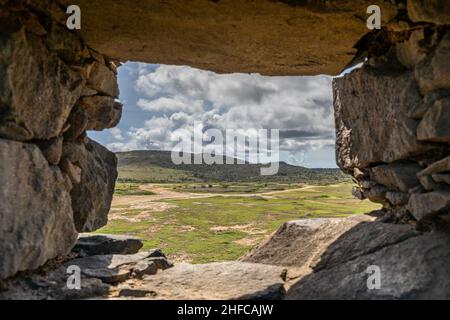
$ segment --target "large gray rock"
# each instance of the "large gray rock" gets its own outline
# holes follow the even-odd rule
[[[106,96],[94,95],[96,96],[92,96],[84,97],[77,103],[83,108],[86,115],[87,121],[86,130],[102,130],[107,128],[111,128],[116,126],[120,120],[122,113],[122,104],[114,100],[114,98]]]
[[[87,130],[89,118],[85,109],[81,103],[77,103],[72,109],[67,121],[67,129],[64,133],[64,141],[73,141],[83,136]]]
[[[437,24],[450,24],[450,3],[446,0],[408,0],[407,3],[408,17],[414,22],[429,22]]]
[[[89,52],[80,40],[79,36],[75,33],[71,32],[66,32],[66,26],[54,22],[48,27],[49,31],[45,38],[45,43],[48,49],[53,52],[57,53],[58,56],[68,64],[79,64],[83,62],[83,59],[88,58]]]
[[[240,262],[232,261],[234,262],[220,262],[204,264],[194,264],[180,263],[171,268],[152,276],[145,276],[139,286],[135,286],[131,291],[128,286],[123,289],[128,291],[126,295],[130,296],[141,297],[150,292],[153,293],[152,299],[160,299],[181,300],[179,299],[218,300],[253,299],[275,300],[283,298],[285,291],[283,286],[284,282],[282,278],[286,271],[284,268],[260,264]]]
[[[0,139],[0,174],[2,181],[2,186],[0,190],[0,280],[13,275],[18,271],[35,269],[43,265],[47,260],[69,253],[75,243],[77,236],[73,220],[70,195],[65,188],[64,178],[58,167],[50,166],[38,147],[34,145]]]
[[[417,129],[417,135],[418,139],[424,141],[428,141],[450,143],[450,98],[439,100],[434,103],[434,104],[425,114]]]
[[[37,144],[41,150],[44,156],[51,165],[58,165],[61,159],[63,147],[63,139],[60,137],[57,138],[52,138],[54,139],[38,142]]]
[[[397,243],[393,243],[364,254],[342,263],[326,266],[321,270],[303,278],[290,288],[287,294],[287,299],[450,299],[450,269],[446,267],[450,262],[450,234],[433,232],[408,238],[399,239]],[[369,277],[374,274],[369,267],[379,267],[380,275],[380,289],[369,289],[368,285]],[[362,241],[359,245],[364,246],[365,239],[357,237]],[[347,245],[351,247],[356,243],[348,241]]]
[[[110,294],[118,288],[111,285],[121,281],[137,281],[145,275],[154,274],[159,270],[163,270],[172,266],[167,260],[162,252],[158,249],[131,255],[98,255],[80,259],[75,259],[52,263],[47,265],[37,273],[30,273],[25,277],[16,277],[8,279],[2,283],[2,290],[0,290],[0,300],[11,300],[24,299],[28,300],[69,299],[104,298],[112,295]],[[76,271],[80,271],[80,289],[71,289],[67,284]]]
[[[386,195],[389,190],[389,189],[384,186],[377,184],[375,184],[367,190],[365,190],[364,195],[371,201],[375,203],[379,203],[382,204],[386,202]]]
[[[449,184],[446,177],[448,172],[450,172],[450,157],[447,157],[433,163],[418,173],[417,176],[423,186],[427,191],[438,190],[443,189],[440,184]]]
[[[421,92],[425,94],[438,90],[450,90],[450,32],[447,32],[436,47],[434,54],[429,56],[418,64],[415,72],[417,81],[420,87]]]
[[[423,188],[427,191],[439,190],[440,188],[438,184],[433,180],[432,176],[421,176],[420,175],[419,180]]]
[[[59,267],[58,269],[43,273],[35,273],[26,278],[20,277],[11,279],[5,283],[2,291],[0,291],[0,300],[53,300],[84,299],[103,296],[107,295],[110,289],[110,285],[106,284],[97,278],[89,278],[82,274],[80,280],[81,289],[72,289],[68,288],[67,283],[69,276],[74,273],[67,273],[67,267]]]
[[[421,170],[421,167],[415,163],[393,163],[395,164],[383,165],[377,166],[370,169],[370,178],[374,181],[387,187],[390,189],[405,192],[419,184],[416,174]]]
[[[409,200],[408,204],[408,208],[409,212],[413,215],[415,219],[419,221],[427,217],[427,216],[439,213],[444,213],[441,211],[445,211],[450,214],[450,191],[435,191],[433,192],[417,194],[412,194]]]
[[[450,156],[449,156],[433,163],[423,170],[418,173],[418,177],[423,176],[430,175],[434,173],[450,172]]]
[[[360,215],[348,218],[322,219],[306,219],[290,221],[285,223],[267,240],[254,248],[248,253],[240,259],[240,261],[300,268],[303,268],[304,273],[311,272],[310,268],[314,266],[317,262],[322,253],[326,250],[327,246],[340,236],[360,223],[373,220],[374,219],[366,215]]]
[[[2,107],[2,118],[0,122],[0,136],[11,139],[24,141],[33,139],[46,140],[56,137],[61,133],[72,108],[79,97],[83,86],[83,79],[79,74],[73,71],[53,53],[47,50],[40,37],[22,30],[22,31],[6,36],[2,33],[0,37],[0,68],[2,72],[2,81],[0,81],[0,103]]]
[[[363,168],[373,164],[382,162],[389,163],[406,158],[424,151],[426,147],[416,140],[417,121],[407,117],[408,110],[423,102],[412,74],[408,72],[394,73],[387,70],[373,70],[366,66],[343,77],[334,79],[333,85],[336,128],[336,140],[337,162],[340,167],[348,172],[352,172],[355,167]]]
[[[158,269],[165,269],[171,267],[171,264],[167,261],[162,253],[158,250],[150,250],[150,251],[138,253],[130,255],[117,255],[113,254],[103,255],[97,255],[80,258],[67,262],[64,267],[77,266],[80,268],[81,273],[87,277],[93,278],[97,278],[104,282],[113,284],[122,282],[134,276],[142,277],[145,274],[155,274]],[[166,262],[161,262],[162,259]]]
[[[143,247],[143,241],[136,237],[120,235],[94,234],[84,233],[79,235],[77,242],[73,250],[80,253],[88,255],[117,254],[135,254]]]
[[[396,52],[396,56],[401,63],[406,67],[413,69],[415,65],[426,57],[426,50],[422,46],[424,38],[424,30],[420,29],[411,32],[410,37],[406,40],[402,42],[397,43],[395,48]]]
[[[111,152],[104,147],[93,141],[88,139],[88,144],[66,143],[64,147],[64,157],[81,169],[81,174],[80,183],[74,184],[70,194],[71,195],[75,226],[79,232],[91,232],[107,224],[107,217],[111,204],[114,187],[117,176],[117,160],[115,154]]]
[[[356,225],[342,234],[333,242],[329,245],[320,257],[320,259],[314,267],[314,270],[319,270],[329,268],[335,265],[338,265],[376,251],[388,246],[395,244],[409,238],[419,235],[410,225],[402,224],[384,223],[379,221],[371,222],[366,221]]]
[[[386,193],[386,198],[389,202],[391,204],[395,206],[404,205],[408,203],[410,195],[408,194],[410,193],[398,192],[393,192],[391,191]]]
[[[450,185],[450,174],[446,173],[448,174],[432,174],[432,179],[437,183],[443,183],[449,185]]]
[[[105,95],[115,98],[119,96],[119,91],[116,74],[112,71],[105,65],[98,62],[94,62],[90,68],[87,82],[87,86]]]

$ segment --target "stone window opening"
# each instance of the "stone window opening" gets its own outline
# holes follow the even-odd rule
[[[239,278],[221,278],[232,294],[224,298],[254,297],[255,292],[263,292],[266,299],[353,299],[356,291],[361,299],[449,299],[448,264],[450,189],[449,131],[450,13],[448,2],[415,0],[383,2],[382,32],[368,33],[360,11],[350,2],[329,3],[331,7],[303,2],[269,1],[263,6],[247,1],[238,8],[225,1],[196,2],[188,9],[169,0],[163,7],[149,1],[133,11],[123,4],[107,7],[103,1],[78,1],[80,6],[93,9],[84,12],[80,31],[67,31],[65,8],[67,1],[7,1],[0,1],[0,174],[3,183],[0,192],[0,279],[7,290],[0,291],[0,297],[10,298],[20,296],[43,298],[40,291],[21,292],[21,273],[58,265],[47,279],[64,287],[48,287],[47,297],[72,298],[107,294],[110,284],[170,266],[160,251],[104,257],[97,261],[86,253],[83,277],[87,278],[87,291],[67,291],[65,266],[80,233],[91,232],[107,224],[117,173],[117,159],[112,152],[90,138],[86,132],[115,128],[124,108],[118,99],[117,68],[123,60],[186,65],[221,72],[259,72],[269,75],[294,75],[339,74],[354,56],[367,57],[362,67],[333,80],[336,162],[354,180],[353,196],[382,204],[382,209],[371,214],[375,220],[323,224],[319,221],[284,226],[281,231],[303,237],[301,230],[320,231],[337,236],[308,261],[309,273],[298,278],[271,264],[246,265],[231,263],[203,266],[194,271],[203,275],[217,274],[217,270],[232,270]],[[136,239],[100,239],[95,240],[116,251],[136,250]],[[375,264],[382,273],[381,289],[372,290],[367,286],[365,270]],[[242,278],[251,279],[256,274],[268,282],[257,282],[248,295],[233,291]],[[168,280],[193,272],[191,267],[175,266],[166,273]],[[124,288],[124,294],[152,298],[155,291],[142,289]],[[287,255],[286,246],[278,247],[274,238],[268,248]],[[199,298],[215,295],[215,291],[206,291]],[[205,289],[205,283],[195,282],[200,276],[191,281]],[[34,273],[36,283],[43,279]],[[293,278],[292,287],[284,282]],[[182,8],[187,14],[177,14]]]

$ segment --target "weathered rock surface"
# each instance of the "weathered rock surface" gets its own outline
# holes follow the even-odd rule
[[[73,188],[70,193],[72,200],[72,204],[75,226],[79,232],[88,232],[93,231],[107,224],[107,215],[110,208],[116,177],[117,179],[117,160],[115,154],[109,151],[99,144],[89,139],[87,145],[74,143],[66,144],[65,149],[65,157],[81,168],[81,176],[79,184],[74,184]]]
[[[320,259],[314,267],[314,271],[332,267],[371,253],[405,240],[412,237],[420,235],[412,226],[404,224],[399,224],[385,223],[378,221],[364,221],[356,225],[339,236],[335,241],[331,243],[320,257]]]
[[[425,59],[419,63],[416,69],[416,77],[422,93],[428,93],[437,90],[450,90],[450,32],[447,31],[437,46],[433,54],[431,54]]]
[[[86,131],[92,123],[100,129],[118,122],[121,114],[121,105],[113,100],[118,94],[116,68],[111,67],[111,62],[89,48],[76,32],[69,31],[65,25],[66,13],[56,1],[19,1],[0,1],[0,136],[5,147],[0,150],[4,161],[1,165],[3,184],[1,217],[3,225],[0,229],[0,239],[3,244],[0,272],[1,279],[22,270],[35,269],[50,259],[67,254],[73,246],[77,236],[76,231],[92,230],[107,223],[106,216],[111,200],[116,174],[114,156],[86,138]],[[96,89],[92,94],[92,102],[96,103],[105,97],[109,99],[109,110],[102,105],[95,109],[91,102],[90,110],[79,109],[81,94],[86,92],[87,82]],[[65,153],[69,141],[80,146],[76,159],[68,159]],[[14,144],[13,141],[30,142],[26,145]],[[91,66],[89,75],[83,71]]]
[[[83,107],[87,120],[86,130],[102,130],[107,128],[111,128],[117,125],[121,117],[122,113],[122,104],[115,101],[113,97],[94,95],[96,96],[83,97],[79,102],[82,109]]]
[[[70,289],[66,286],[69,275],[65,267],[61,267],[49,272],[43,273],[37,273],[25,278],[21,278],[11,279],[7,284],[5,290],[0,291],[0,300],[58,300],[81,299],[85,299],[94,297],[107,296],[111,286],[103,282],[99,279],[86,277],[82,273],[80,281],[81,286],[80,289]]]
[[[14,277],[2,282],[2,287],[0,291],[0,300],[19,299],[46,300],[51,299],[63,300],[67,299],[106,298],[113,296],[117,289],[114,285],[124,281],[131,283],[140,279],[145,275],[155,274],[159,270],[163,270],[173,266],[159,249],[128,255],[105,254],[78,258],[74,258],[74,253],[63,259],[54,259],[36,272],[26,274],[19,277]],[[77,283],[79,288],[69,287],[77,282],[72,280],[78,271],[81,280]],[[117,249],[111,246],[111,250]]]
[[[425,58],[427,53],[426,49],[421,46],[425,38],[424,34],[424,30],[420,29],[411,32],[410,37],[406,40],[397,44],[395,48],[396,50],[396,55],[400,63],[402,63],[405,67],[412,68],[419,62]]]
[[[448,248],[450,241],[450,235],[446,233],[432,232],[424,234],[401,239],[387,246],[380,247],[341,263],[328,265],[325,263],[322,269],[303,278],[289,289],[286,296],[287,299],[450,299],[450,269],[441,266],[450,264],[450,252]],[[379,267],[381,277],[379,289],[369,289],[367,284],[370,276],[374,272],[367,272],[370,265]],[[337,247],[343,252],[347,252],[345,246],[355,246],[354,242],[344,242],[341,247],[338,239],[330,249],[330,255]],[[365,238],[359,238],[361,247],[365,247]],[[367,241],[373,241],[369,237]]]
[[[88,116],[86,111],[80,103],[78,103],[73,107],[66,124],[68,129],[64,133],[64,137],[65,141],[73,141],[83,136],[87,130],[88,124]]]
[[[107,95],[111,97],[119,97],[119,90],[117,81],[114,72],[109,69],[104,63],[94,62],[91,67],[89,73],[87,82],[87,86],[92,89],[93,89],[102,94]]]
[[[450,213],[450,191],[435,191],[433,192],[417,194],[412,194],[409,200],[408,209],[413,216],[419,221],[429,216],[430,215],[434,215],[440,213]]]
[[[0,122],[0,136],[5,138],[24,141],[34,139],[47,140],[58,136],[62,130],[72,108],[79,97],[82,89],[83,80],[81,76],[72,70],[59,59],[55,53],[50,52],[36,35],[21,30],[8,36],[2,34],[0,38],[0,66],[3,78],[0,84],[0,104],[2,108],[2,118]]]
[[[393,163],[393,164],[377,166],[370,169],[370,177],[372,181],[374,181],[391,189],[400,191],[405,192],[419,184],[416,174],[422,169],[419,165],[415,163]]]
[[[418,173],[418,177],[429,175],[435,173],[450,172],[450,156],[449,156],[431,164],[431,165],[426,168]]]
[[[290,267],[296,267],[296,276],[304,276],[312,272],[347,262],[360,256],[366,255],[409,238],[420,235],[409,225],[385,223],[378,221],[374,221],[374,218],[366,215],[362,215],[347,218],[331,219],[307,219],[287,222],[271,237],[265,242],[251,250],[248,254],[241,258],[242,261]]]
[[[38,147],[34,145],[0,139],[0,175],[2,179],[2,186],[0,190],[0,279],[4,279],[14,274],[18,271],[36,269],[50,259],[69,253],[75,243],[77,235],[73,220],[70,195],[64,187],[64,178],[58,167],[50,166]]]
[[[450,185],[450,174],[432,174],[432,179],[437,183],[444,183],[448,185]]]
[[[448,185],[450,181],[447,177],[450,170],[450,156],[440,160],[433,163],[418,173],[417,176],[425,190],[429,191],[438,190],[446,190],[446,184]]]
[[[77,34],[73,32],[66,32],[66,26],[55,21],[54,21],[47,27],[48,31],[46,35],[45,40],[46,47],[52,52],[56,53],[58,57],[68,64],[75,64],[75,65],[83,63],[83,59],[89,58],[89,52],[88,52]]]
[[[365,198],[367,198],[371,201],[377,203],[384,203],[386,198],[386,195],[389,190],[389,189],[381,185],[377,184],[371,186],[368,190],[364,190],[364,194]]]
[[[348,218],[322,219],[307,219],[291,221],[284,224],[267,240],[254,248],[239,260],[246,262],[261,263],[271,265],[286,266],[284,267],[295,268],[294,277],[303,276],[310,273],[318,262],[321,256],[330,244],[346,232],[356,226],[364,222],[373,221],[374,218],[367,215],[361,215]]]
[[[61,159],[63,148],[63,139],[59,137],[58,138],[54,138],[50,140],[47,140],[37,144],[41,150],[44,156],[51,165],[58,165]]]
[[[418,139],[424,141],[428,141],[450,143],[450,99],[436,101],[432,108],[429,109],[425,114],[417,129],[417,135]]]
[[[64,267],[73,266],[77,266],[81,269],[81,273],[90,278],[97,278],[106,283],[115,284],[126,280],[134,276],[140,277],[146,274],[155,274],[158,269],[165,269],[171,267],[171,264],[166,260],[164,255],[158,250],[150,250],[150,251],[127,255],[119,255],[113,254],[88,256],[69,261]],[[163,258],[164,262],[159,258]]]
[[[410,193],[398,192],[387,192],[386,194],[386,198],[389,202],[391,204],[395,206],[404,205],[405,205],[408,203],[410,195],[408,194]]]
[[[305,221],[301,227],[293,228],[298,222],[294,221],[285,225],[272,237],[249,256],[253,261],[279,265],[302,266],[305,262],[309,263],[311,270],[308,274],[300,274],[301,278],[287,291],[286,299],[448,299],[450,295],[450,271],[442,267],[442,263],[450,262],[450,234],[435,231],[426,233],[417,232],[412,225],[387,223],[380,220],[375,221],[361,220],[357,224],[352,221],[355,217],[342,219],[339,223],[327,225],[326,221],[317,220]],[[381,288],[369,290],[367,286],[368,278],[371,274],[367,271],[369,266],[378,266],[381,272]],[[314,259],[304,254],[311,243],[324,249],[316,251]],[[350,227],[341,233],[342,223],[349,223]],[[334,232],[336,236],[331,240],[325,235]],[[299,254],[303,259],[297,260]]]
[[[431,176],[420,176],[419,179],[420,182],[425,191],[431,191],[440,189],[439,185],[433,180]]]
[[[437,228],[437,218],[443,226],[442,216],[436,216],[436,212],[442,213],[442,200],[428,207],[419,203],[421,198],[427,203],[432,200],[434,192],[446,192],[448,188],[446,173],[450,172],[450,166],[447,162],[448,155],[450,111],[449,99],[450,91],[450,33],[447,26],[441,25],[447,19],[449,6],[446,1],[418,1],[408,1],[406,9],[409,17],[420,25],[405,21],[395,21],[386,28],[399,33],[388,35],[391,43],[382,48],[375,48],[361,69],[334,80],[334,103],[336,119],[336,143],[337,163],[344,170],[353,175],[355,184],[353,195],[360,199],[366,199],[383,204],[383,211],[387,218],[399,222],[415,223],[414,220],[422,220],[426,217],[434,220],[418,224],[418,229],[425,230],[426,223]]]
[[[187,299],[212,300],[259,299],[270,300],[281,299],[285,293],[283,277],[285,273],[284,268],[259,264],[240,262],[216,262],[218,263],[198,264],[194,265],[185,263],[178,264],[171,268],[152,276],[145,276],[139,284],[135,286],[126,285],[119,289],[119,295],[141,297],[145,296],[152,299],[177,300]]]
[[[407,3],[408,15],[411,20],[415,22],[430,22],[438,24],[450,24],[450,5],[447,1],[437,0],[408,0]]]
[[[363,35],[367,33],[366,21],[366,8],[372,4],[380,4],[383,10],[383,20],[388,20],[396,14],[396,8],[385,1],[353,0],[335,0],[324,2],[292,1],[273,1],[243,2],[239,0],[223,1],[211,1],[193,0],[187,5],[176,0],[170,0],[163,3],[156,1],[145,1],[136,6],[130,7],[127,2],[95,1],[80,0],[77,2],[83,13],[83,28],[79,31],[89,46],[110,57],[125,61],[129,60],[174,65],[186,65],[219,72],[256,72],[269,75],[339,74],[352,59],[356,51],[353,47]],[[63,0],[64,5],[69,5],[73,2]]]
[[[418,142],[416,136],[417,121],[410,119],[407,115],[408,110],[414,106],[422,103],[414,77],[410,72],[395,73],[370,69],[369,67],[363,67],[342,78],[337,78],[333,81],[335,116],[337,134],[336,138],[337,162],[342,169],[352,172],[355,167],[364,168],[372,164],[383,162],[388,163],[404,159],[424,151],[425,147]]]
[[[73,251],[85,255],[119,254],[135,254],[143,247],[143,241],[136,237],[120,235],[98,234],[83,233],[78,235],[78,239]]]

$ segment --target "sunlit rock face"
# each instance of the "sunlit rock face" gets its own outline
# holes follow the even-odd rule
[[[106,224],[117,172],[115,155],[86,137],[86,129],[101,130],[116,125],[120,119],[122,106],[114,100],[119,95],[115,63],[88,47],[79,36],[58,22],[58,17],[65,17],[64,9],[55,3],[44,1],[14,1],[14,5],[7,1],[2,1],[0,9],[0,106],[0,173],[2,180],[0,195],[0,279],[4,279],[20,271],[38,268],[50,259],[68,254],[75,243],[77,232],[92,231]]]
[[[397,220],[404,221],[413,221],[424,222],[434,217],[447,221],[450,207],[449,149],[450,135],[449,125],[450,117],[450,31],[447,26],[441,26],[442,15],[431,15],[437,20],[429,19],[430,11],[439,7],[446,12],[448,5],[421,6],[420,1],[412,1],[410,6],[414,8],[412,15],[417,19],[421,17],[436,24],[410,29],[406,28],[402,33],[401,40],[392,42],[383,55],[370,57],[363,67],[335,80],[333,86],[337,138],[336,146],[338,165],[345,171],[353,175],[357,184],[353,193],[362,199],[367,198],[373,201],[383,203],[385,211]]]
[[[353,47],[368,30],[366,27],[367,7],[372,4],[379,4],[383,10],[382,20],[386,22],[392,19],[397,13],[397,8],[388,1],[352,0],[310,1],[297,0],[275,1],[266,0],[258,1],[223,0],[215,1],[194,0],[187,3],[175,0],[162,1],[150,0],[137,2],[100,0],[96,1],[81,0],[77,2],[83,13],[82,27],[80,33],[90,46],[109,56],[117,59],[174,65],[187,65],[220,73],[242,72],[269,75],[296,75],[339,74],[353,58],[356,52]],[[67,6],[73,3],[68,0],[62,0]]]

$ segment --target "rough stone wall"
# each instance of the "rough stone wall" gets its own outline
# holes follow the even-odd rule
[[[116,64],[112,61],[85,45],[79,37],[65,27],[66,12],[53,1],[0,1],[0,175],[1,179],[0,196],[0,281],[20,271],[37,268],[50,259],[67,254],[72,248],[79,232],[92,231],[106,224],[116,177],[116,156],[86,136],[86,130],[100,130],[116,126],[121,116],[122,105],[115,100],[119,94],[116,76]]]
[[[383,39],[382,46],[374,42],[364,49],[371,55],[361,68],[334,80],[333,87],[337,139],[336,143],[337,163],[345,171],[353,175],[356,186],[353,191],[356,197],[382,203],[384,212],[395,221],[416,223],[419,228],[426,230],[433,226],[442,227],[450,221],[450,92],[450,3],[443,1],[427,1],[411,0],[401,7],[403,13],[400,20],[389,25],[378,34]]]

